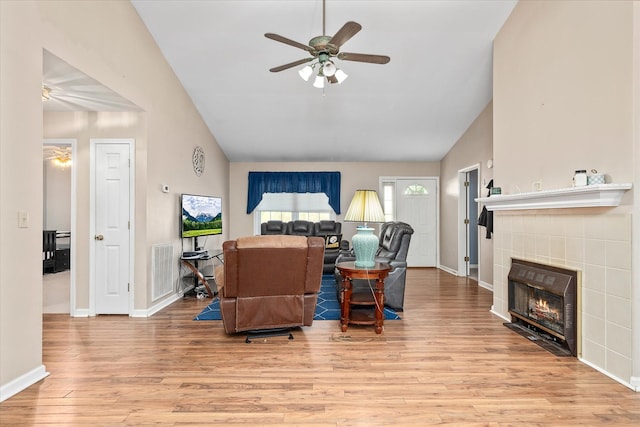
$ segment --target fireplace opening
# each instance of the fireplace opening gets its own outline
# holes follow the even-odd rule
[[[508,310],[512,319],[512,329],[518,328],[535,334],[535,338],[527,337],[535,341],[536,339],[546,340],[569,351],[572,356],[577,356],[577,290],[578,272],[553,266],[512,258],[512,263],[508,278]]]

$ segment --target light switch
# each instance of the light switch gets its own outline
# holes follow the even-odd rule
[[[28,228],[29,226],[29,216],[28,212],[23,211],[19,211],[18,214],[18,227],[21,228]]]

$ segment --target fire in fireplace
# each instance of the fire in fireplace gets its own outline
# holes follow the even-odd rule
[[[573,270],[512,258],[512,263],[508,278],[508,310],[512,318],[513,323],[523,325],[536,332],[540,332],[541,336],[550,336],[552,340],[565,347],[575,356],[577,355],[577,294],[578,272]]]

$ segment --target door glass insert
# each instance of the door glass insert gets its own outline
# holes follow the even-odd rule
[[[429,193],[428,191],[423,185],[419,184],[411,184],[406,187],[403,193],[403,195],[407,196],[418,195],[428,195]]]

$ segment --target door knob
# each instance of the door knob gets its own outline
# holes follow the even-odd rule
[[[101,234],[95,235],[95,240],[100,240],[100,241],[104,239],[104,236]]]

